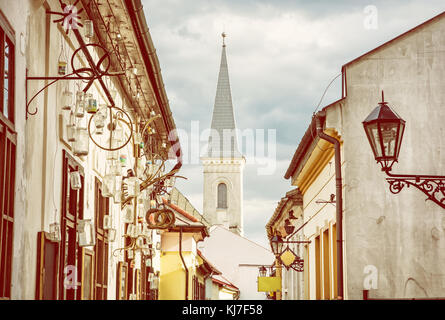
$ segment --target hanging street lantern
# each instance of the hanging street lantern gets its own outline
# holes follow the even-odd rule
[[[389,189],[393,194],[397,194],[405,187],[413,186],[427,195],[427,199],[432,201],[445,209],[445,176],[409,174],[392,174],[391,172],[394,162],[398,162],[398,158],[406,122],[392,109],[388,105],[384,100],[383,90],[382,92],[382,100],[363,122],[364,129],[370,144],[376,161],[382,166],[382,170],[387,174],[388,178],[386,178],[389,184]]]
[[[283,246],[283,242],[281,236],[278,236],[276,235],[272,238],[271,243],[272,250],[275,256],[278,256],[281,252]]]
[[[265,266],[261,266],[260,268],[259,266],[259,277],[266,277],[267,271],[266,267]]]
[[[382,167],[382,171],[387,172],[391,170],[394,162],[397,162],[399,154],[405,126],[405,122],[384,100],[384,95],[382,90],[382,101],[378,105],[368,116],[363,122],[364,128],[376,160]]]

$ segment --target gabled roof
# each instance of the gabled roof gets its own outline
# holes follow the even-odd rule
[[[213,275],[221,275],[222,273],[211,263],[210,262],[202,253],[199,249],[197,249],[197,253],[199,257],[203,260],[203,262],[207,269],[213,273]]]
[[[185,232],[200,233],[203,239],[209,236],[208,227],[201,222],[193,216],[179,207],[167,201],[166,199],[162,198],[164,205],[168,206],[175,214],[175,225],[168,230],[175,232],[181,229]]]
[[[212,277],[212,281],[221,285],[230,290],[233,290],[239,292],[239,288],[232,283],[224,277],[221,275],[215,275],[213,276]]]
[[[429,24],[444,17],[445,17],[445,11],[424,22],[407,31],[392,39],[373,49],[365,53],[351,61],[343,65],[342,69],[358,61],[363,58],[380,50],[391,44],[396,41],[419,29],[424,27]]]

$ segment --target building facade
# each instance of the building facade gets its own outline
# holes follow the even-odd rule
[[[26,1],[28,0],[0,2],[0,62],[2,75],[0,121],[0,205],[2,212],[0,223],[0,299],[158,299],[160,256],[156,244],[161,237],[145,219],[145,212],[162,204],[157,197],[170,187],[170,178],[180,168],[180,159],[171,172],[164,168],[165,159],[178,157],[180,152],[169,156],[168,151],[173,144],[179,145],[177,138],[168,134],[175,128],[153,44],[148,31],[140,1],[78,1],[76,6],[56,0]]]
[[[388,104],[406,121],[403,139],[398,161],[393,167],[394,172],[406,174],[444,175],[444,168],[442,124],[445,118],[443,106],[445,99],[443,91],[444,83],[445,58],[443,54],[445,25],[445,12],[342,66],[342,98],[326,107],[313,118],[294,155],[285,176],[301,191],[303,199],[301,206],[283,210],[284,221],[272,221],[273,229],[279,233],[291,211],[296,229],[295,234],[310,242],[304,255],[304,283],[285,281],[288,286],[296,286],[297,290],[304,290],[304,299],[360,299],[445,298],[444,275],[444,209],[432,201],[424,201],[428,196],[415,187],[398,190],[390,189],[384,173],[374,159],[362,123],[378,103],[382,102],[382,90]],[[341,149],[339,162],[332,143],[320,138],[320,131],[337,141]],[[341,188],[337,188],[336,181],[341,172]],[[339,260],[339,247],[344,258]],[[286,240],[289,235],[281,234]]]

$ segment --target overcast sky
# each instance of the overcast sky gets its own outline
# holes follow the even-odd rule
[[[280,198],[293,188],[283,177],[297,146],[309,124],[311,117],[327,86],[341,71],[341,66],[368,51],[444,11],[445,4],[444,0],[414,1],[407,0],[391,1],[320,1],[284,0],[280,1],[252,0],[142,0],[147,21],[160,63],[166,91],[177,128],[190,133],[192,121],[199,121],[200,131],[210,127],[220,61],[222,40],[221,33],[226,32],[227,58],[236,122],[238,129],[276,129],[276,169],[272,175],[258,175],[258,169],[265,166],[251,164],[246,166],[244,174],[244,228],[246,237],[269,248],[266,237],[265,225],[273,213]],[[200,212],[202,212],[202,168],[200,164],[185,164],[179,173],[189,178],[185,181],[178,181],[177,186]],[[321,104],[321,108],[341,97],[339,77],[330,87]],[[268,142],[266,133],[264,141]]]

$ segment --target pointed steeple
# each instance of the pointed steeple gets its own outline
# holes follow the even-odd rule
[[[226,34],[222,32],[223,42],[220,67],[213,113],[208,148],[207,157],[216,158],[241,158],[242,156],[238,149],[237,142],[236,128],[232,100],[229,78],[227,61],[225,40]]]

